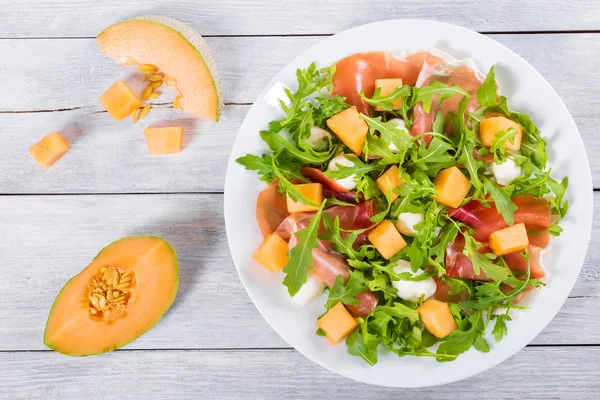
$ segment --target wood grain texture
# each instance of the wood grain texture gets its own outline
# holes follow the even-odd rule
[[[550,1],[486,0],[476,2],[467,0],[440,0],[433,2],[425,2],[418,0],[392,1],[334,0],[325,2],[317,0],[294,1],[276,0],[258,0],[250,2],[239,0],[205,0],[200,3],[192,0],[186,0],[170,3],[153,0],[134,0],[126,1],[110,0],[92,3],[82,0],[72,0],[61,2],[51,0],[3,1],[3,9],[0,18],[0,37],[94,37],[107,26],[125,19],[141,15],[154,14],[167,15],[188,22],[203,35],[257,35],[333,33],[362,24],[386,19],[401,18],[434,19],[466,26],[479,31],[530,31],[600,29],[600,7],[595,0]]]
[[[71,358],[52,353],[0,353],[0,371],[4,371],[0,386],[0,390],[14,400],[41,399],[77,400],[91,398],[108,399],[116,395],[149,400],[218,399],[339,399],[447,399],[451,397],[465,400],[476,399],[594,399],[600,395],[600,348],[578,347],[527,348],[495,368],[467,380],[440,387],[407,390],[371,386],[343,378],[313,363],[293,350],[263,351],[187,351],[117,352],[97,357]],[[95,384],[99,382],[110,382],[110,384]]]
[[[45,349],[42,340],[44,326],[53,300],[64,283],[88,264],[100,249],[120,237],[133,234],[150,234],[162,236],[171,242],[179,256],[181,281],[179,295],[174,305],[157,326],[126,347],[130,349],[177,349],[256,348],[287,347],[286,343],[267,325],[250,300],[239,280],[227,246],[222,210],[223,196],[218,194],[196,195],[118,195],[52,196],[0,196],[0,246],[2,278],[0,284],[0,351]],[[600,233],[595,229],[584,270],[570,298],[554,320],[533,343],[538,344],[600,344],[600,282],[598,266],[600,262]],[[600,193],[595,198],[596,206],[600,206]],[[597,214],[595,222],[597,227],[600,218]]]
[[[135,192],[222,192],[227,160],[234,138],[249,107],[236,105],[227,106],[221,123],[215,124],[196,120],[165,107],[153,109],[148,118],[134,126],[129,119],[117,123],[101,110],[97,98],[115,79],[129,77],[130,82],[137,83],[130,75],[134,69],[120,67],[99,54],[92,39],[48,40],[0,40],[0,54],[5,55],[0,73],[4,94],[0,99],[0,134],[6,149],[0,161],[0,170],[5,172],[0,182],[0,193],[104,193]],[[600,114],[600,89],[592,73],[600,62],[600,34],[570,34],[566,35],[496,35],[492,36],[519,53],[543,74],[562,97],[577,123],[590,156],[600,152],[600,141],[596,132]],[[208,38],[221,68],[227,102],[250,103],[274,75],[297,54],[323,38],[317,37],[270,37],[266,38]],[[184,124],[186,131],[186,148],[181,154],[157,157],[147,155],[141,133],[143,126],[172,120]],[[25,149],[52,130],[64,130],[73,144],[72,150],[50,170],[42,171],[29,158]],[[600,188],[600,158],[590,157],[595,188]],[[61,112],[7,113],[1,111],[53,110],[66,108],[79,108]],[[156,101],[164,102],[172,99],[172,93],[168,92]]]

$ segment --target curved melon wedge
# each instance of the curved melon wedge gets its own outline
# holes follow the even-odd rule
[[[176,296],[179,282],[177,257],[175,252],[166,240],[152,236],[130,236],[117,241],[104,248],[84,270],[67,282],[58,295],[50,312],[44,335],[44,343],[53,350],[67,355],[80,356],[104,353],[123,346],[139,337],[158,322],[170,307]],[[98,295],[105,298],[104,307],[94,306],[92,298],[99,303],[98,297],[93,295],[95,289],[103,293]],[[119,293],[118,297],[111,296],[115,291]]]
[[[217,68],[210,49],[202,36],[180,21],[171,18],[159,16],[144,16],[118,23],[109,27],[98,35],[97,42],[102,52],[109,57],[124,65],[149,64],[156,66],[167,76],[166,83],[175,85],[180,95],[179,108],[205,119],[218,121],[224,103]]]

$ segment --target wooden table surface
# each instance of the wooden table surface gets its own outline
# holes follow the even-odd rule
[[[304,358],[286,343],[267,325],[251,302],[237,276],[227,246],[223,216],[223,184],[228,156],[238,129],[253,100],[274,74],[295,56],[327,36],[356,25],[391,18],[422,18],[451,22],[485,33],[520,54],[550,82],[565,102],[579,128],[590,158],[595,188],[600,187],[600,87],[597,76],[600,59],[600,2],[596,0],[503,0],[487,1],[353,0],[305,1],[237,0],[169,1],[0,0],[0,280],[0,399],[83,399],[94,398],[185,399],[390,398],[419,399],[558,398],[597,399],[600,394],[600,234],[596,220],[585,265],[572,293],[557,317],[529,346],[501,365],[469,380],[438,388],[415,390],[395,390],[362,384],[337,376]],[[172,308],[155,328],[123,349],[99,357],[71,358],[47,350],[41,339],[51,303],[64,282],[85,267],[98,250],[119,237],[140,233],[165,236],[180,255],[180,293]],[[220,123],[199,122],[174,111],[161,96],[147,119],[134,126],[129,120],[116,122],[105,113],[96,98],[113,82],[132,73],[100,55],[93,38],[105,27],[120,20],[143,14],[162,14],[181,19],[207,37],[220,70],[227,105]],[[176,120],[185,125],[184,152],[170,156],[148,156],[142,127],[163,120]],[[26,153],[29,146],[54,129],[63,131],[73,148],[49,170],[41,170]],[[600,193],[595,192],[595,203],[600,205]]]

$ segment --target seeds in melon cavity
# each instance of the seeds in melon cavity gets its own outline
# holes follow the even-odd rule
[[[105,309],[103,308],[106,307],[106,299],[105,297],[101,297],[99,301],[99,305],[101,309]]]
[[[142,94],[143,101],[149,99],[153,91],[153,89],[151,85],[148,85],[144,90]]]
[[[101,274],[102,273],[106,272],[107,268],[108,267],[102,267],[100,270]]]
[[[147,81],[154,82],[160,81],[161,83],[163,80],[163,75],[159,74],[154,74],[150,75],[147,75],[146,78]]]
[[[160,81],[154,81],[156,82],[153,82],[149,85],[154,89],[156,89],[159,88],[162,84],[164,82]]]
[[[97,310],[94,308],[90,308],[90,312],[92,315],[96,315],[97,314]]]
[[[149,113],[150,109],[150,104],[146,104],[142,109],[139,114],[139,118],[141,119],[143,118]]]
[[[149,96],[149,99],[152,100],[158,98],[160,94],[157,92],[153,91]]]

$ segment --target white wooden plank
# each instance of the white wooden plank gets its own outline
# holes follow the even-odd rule
[[[64,283],[86,266],[101,248],[122,236],[142,233],[163,236],[171,242],[179,255],[181,283],[179,295],[173,307],[156,327],[126,348],[133,349],[198,348],[250,348],[283,347],[288,346],[266,323],[252,304],[239,280],[229,254],[223,220],[222,195],[160,195],[0,196],[0,246],[2,278],[0,282],[0,350],[40,350],[45,348],[42,339],[45,322],[53,300]],[[600,233],[595,230],[585,268],[588,272],[580,278],[572,295],[554,321],[534,342],[538,344],[600,344],[600,281],[598,274]],[[595,203],[600,207],[600,194]]]
[[[92,39],[73,40],[0,40],[0,54],[5,55],[0,73],[4,94],[0,98],[0,111],[20,111],[85,107],[76,110],[47,113],[0,113],[0,135],[3,139],[4,157],[0,158],[0,193],[148,192],[199,191],[222,191],[227,158],[234,138],[248,107],[227,106],[221,124],[197,122],[187,116],[167,110],[153,110],[148,119],[134,127],[129,120],[115,122],[106,114],[96,114],[101,110],[97,98],[113,81],[130,73],[131,69],[119,67],[99,54]],[[600,90],[591,71],[600,63],[600,35],[588,34],[564,35],[493,35],[499,40],[523,55],[545,76],[563,98],[580,129],[590,158],[595,187],[600,186],[600,158],[590,156],[600,152],[600,141],[596,133],[600,112]],[[313,37],[279,38],[209,38],[222,71],[227,102],[251,102],[276,72],[295,55],[322,38]],[[145,154],[143,137],[139,134],[145,124],[172,118],[188,118],[185,122],[190,143],[182,154],[153,158]],[[68,129],[70,137],[79,137],[72,150],[49,171],[41,171],[29,158],[25,150],[45,134],[58,129]],[[172,98],[167,95],[162,101]]]
[[[400,18],[432,19],[466,26],[481,31],[531,31],[600,29],[600,9],[596,0],[548,1],[486,0],[477,2],[466,0],[441,0],[433,2],[423,2],[419,0],[407,0],[400,2],[380,0],[363,1],[359,0],[335,0],[324,2],[317,0],[295,1],[275,0],[258,0],[250,2],[239,0],[205,0],[200,3],[190,0],[185,0],[169,4],[156,0],[104,1],[92,4],[83,0],[73,0],[57,3],[51,0],[4,0],[0,23],[0,37],[40,37],[95,36],[107,26],[120,20],[146,14],[162,14],[181,19],[189,23],[205,35],[253,35],[334,33],[358,25],[385,19]]]
[[[149,400],[224,399],[323,399],[338,398],[361,399],[438,399],[459,398],[464,400],[489,398],[498,399],[592,399],[600,396],[600,347],[553,347],[549,348],[526,348],[501,365],[467,380],[440,387],[407,390],[372,386],[344,378],[320,367],[293,350],[267,351],[192,351],[118,352],[97,357],[71,358],[51,353],[0,353],[0,369],[3,373],[0,390],[14,400],[36,398],[68,400],[123,397]]]

